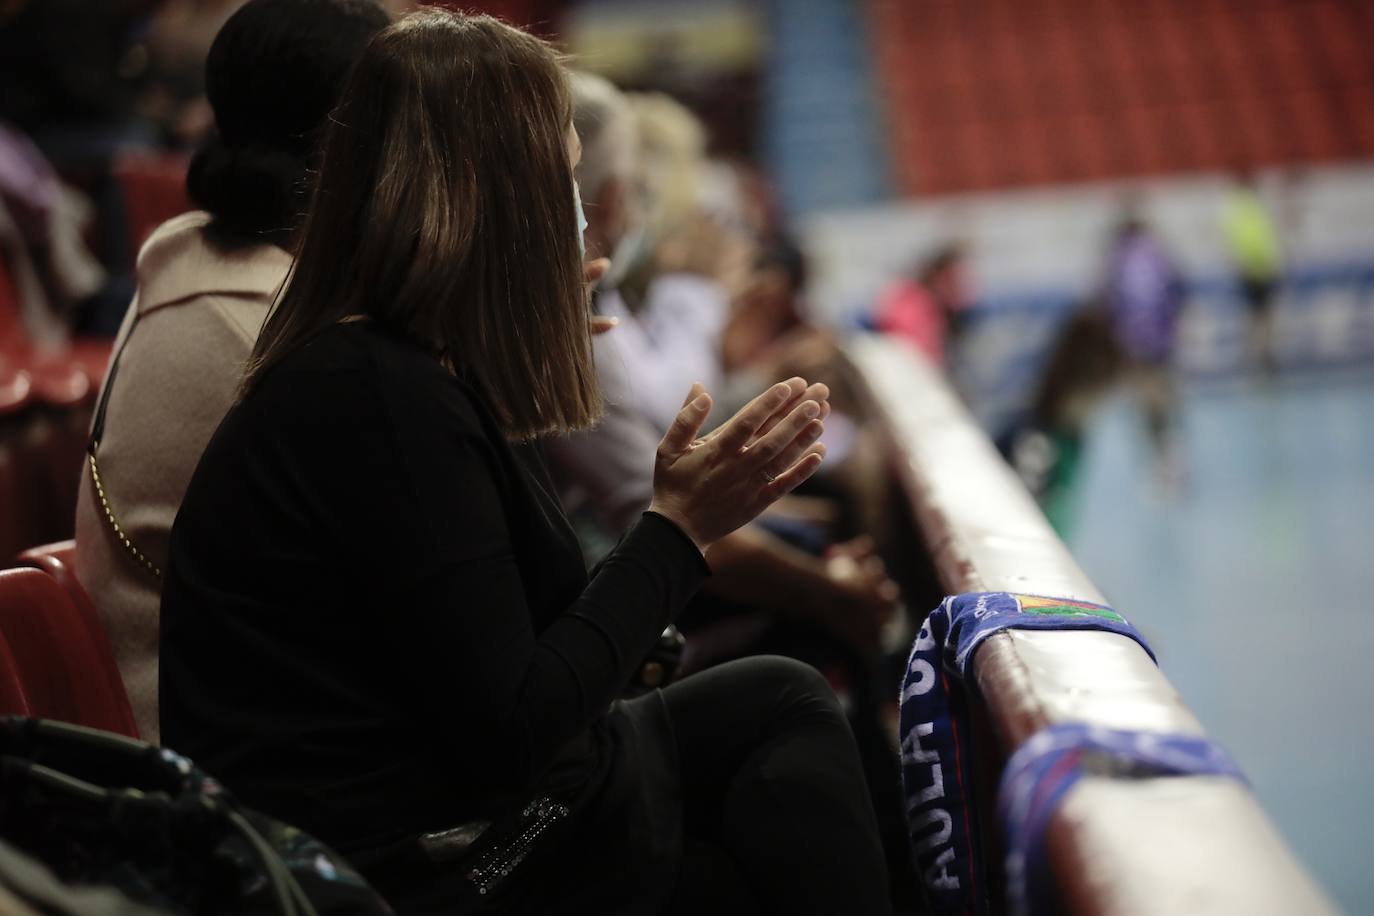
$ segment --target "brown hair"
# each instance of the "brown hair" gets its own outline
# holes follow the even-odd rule
[[[265,372],[317,333],[348,316],[365,316],[426,346],[485,397],[512,440],[587,427],[600,413],[573,199],[573,179],[566,142],[571,119],[570,93],[561,60],[548,43],[489,17],[426,9],[398,21],[371,41],[348,81],[324,139],[315,190],[289,279],[257,340],[241,390],[248,393]]]

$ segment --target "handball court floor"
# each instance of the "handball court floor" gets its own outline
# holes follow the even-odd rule
[[[1347,913],[1374,913],[1374,871],[1368,864],[1374,841],[1374,619],[1374,371],[1366,369],[1191,384],[1183,390],[1175,449],[1179,471],[1172,486],[1157,473],[1139,412],[1127,393],[1112,399],[1097,416],[1087,439],[1066,539],[1084,569],[1114,605],[1139,627],[1156,651],[1163,669],[1212,736],[1236,757],[1266,810],[1297,855]]]

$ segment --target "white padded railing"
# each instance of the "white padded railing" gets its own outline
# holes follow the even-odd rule
[[[1049,860],[1065,906],[1073,913],[1094,916],[1280,914],[1325,914],[1337,910],[1289,851],[1247,787],[1219,777],[1177,777],[1126,781],[1088,775],[1068,793],[1046,832]],[[945,593],[1006,591],[1108,603],[1070,555],[1021,483],[976,425],[941,373],[900,341],[867,334],[849,341],[845,351],[894,450],[902,486]],[[1005,755],[1050,724],[1076,722],[1133,730],[1202,734],[1202,726],[1148,655],[1133,640],[1105,632],[1004,631],[991,637],[974,657],[974,676]],[[1149,608],[1121,608],[1129,620],[1149,625]]]

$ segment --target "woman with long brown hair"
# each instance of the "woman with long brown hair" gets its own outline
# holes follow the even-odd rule
[[[176,520],[162,608],[161,715],[165,743],[194,757],[246,801],[331,841],[376,883],[400,913],[889,912],[882,852],[849,729],[831,691],[812,669],[779,658],[739,661],[628,702],[618,699],[642,658],[708,571],[703,558],[712,543],[815,472],[827,391],[796,378],[773,386],[712,433],[699,435],[712,399],[695,386],[657,453],[653,504],[590,579],[542,464],[539,435],[587,427],[599,413],[572,169],[579,155],[564,70],[547,44],[489,18],[428,10],[382,31],[363,54],[334,113],[290,280],[262,331],[240,395],[204,453]]]

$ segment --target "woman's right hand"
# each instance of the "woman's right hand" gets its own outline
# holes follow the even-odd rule
[[[809,386],[799,377],[773,386],[741,409],[736,415],[708,435],[697,437],[711,407],[711,398],[700,385],[694,385],[683,407],[658,448],[654,477],[654,497],[649,509],[676,523],[703,552],[719,539],[752,520],[770,504],[799,485],[819,468],[826,449],[818,441],[828,409],[828,389],[820,384]]]

